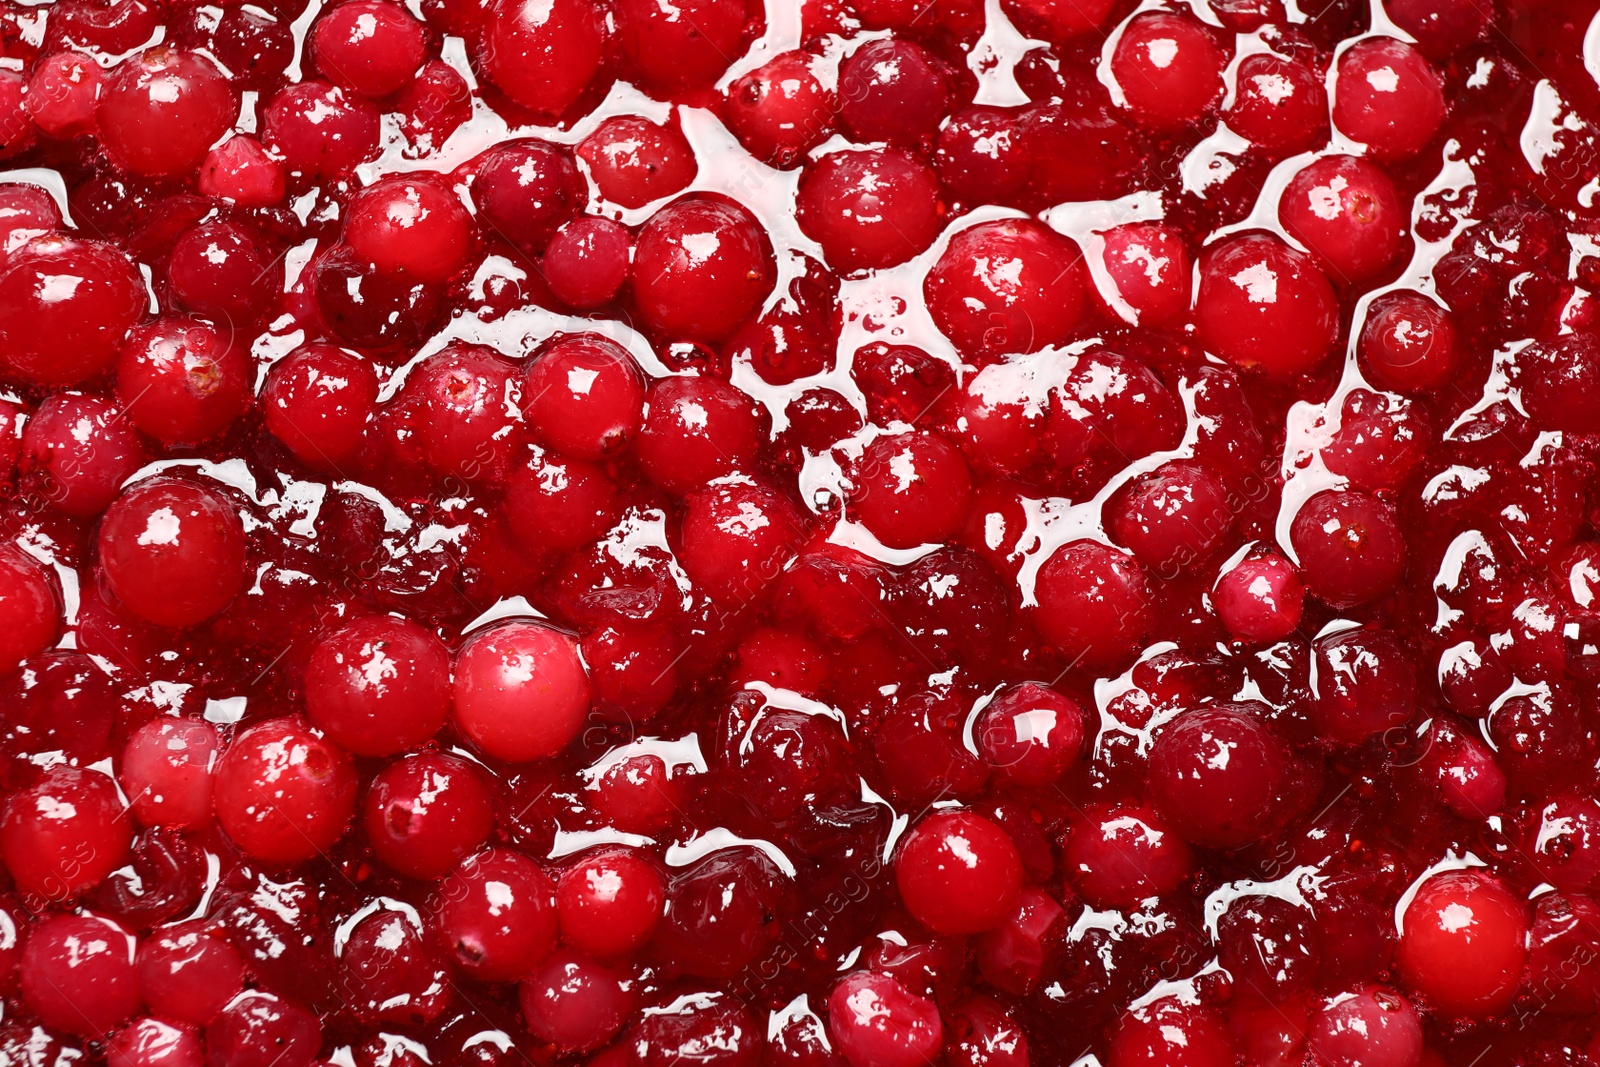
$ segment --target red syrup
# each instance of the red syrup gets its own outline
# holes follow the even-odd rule
[[[153,1067],[1597,1067],[1600,1063],[1600,471],[1599,16],[1586,0],[1336,2],[973,0],[288,0],[227,8],[137,0],[57,0],[0,10],[0,889],[0,1062]]]

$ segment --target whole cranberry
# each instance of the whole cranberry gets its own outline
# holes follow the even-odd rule
[[[229,200],[243,207],[264,207],[280,203],[286,192],[285,164],[269,154],[256,138],[241,134],[233,137],[211,150],[201,165],[197,186],[202,194]]]
[[[1456,333],[1449,313],[1435,301],[1415,291],[1401,290],[1379,295],[1369,305],[1358,343],[1358,353],[1363,365],[1377,384],[1410,393],[1435,389],[1453,379],[1458,363]]]
[[[267,428],[300,461],[313,469],[336,472],[356,455],[377,408],[378,381],[371,362],[327,343],[310,343],[296,348],[270,368],[261,395],[262,411]]]
[[[487,840],[494,823],[493,799],[484,772],[468,761],[441,753],[425,751],[400,758],[374,775],[362,803],[362,825],[368,841],[378,859],[396,871],[421,881],[444,877]]]
[[[408,140],[418,154],[424,154],[445,144],[454,132],[473,118],[473,96],[465,78],[452,66],[440,60],[430,60],[424,64],[415,77],[402,88],[394,106],[401,118]]]
[[[1078,540],[1057,548],[1039,569],[1034,590],[1038,608],[1034,618],[1042,633],[1076,663],[1086,666],[1106,666],[1130,656],[1142,643],[1154,625],[1150,587],[1138,563],[1128,553],[1096,541]]]
[[[1349,137],[1364,144],[1380,159],[1393,160],[1413,155],[1431,142],[1443,122],[1446,109],[1440,78],[1424,56],[1414,46],[1390,37],[1369,37],[1358,41],[1339,56],[1332,113],[1335,126]]]
[[[606,33],[599,9],[587,0],[556,0],[552,4],[535,0],[497,0],[490,6],[478,47],[477,63],[492,84],[518,105],[544,118],[554,118],[565,112],[585,90],[599,69],[606,42]]]
[[[742,0],[688,0],[682,3],[670,3],[665,0],[622,0],[614,8],[621,58],[630,80],[648,92],[664,98],[690,90],[709,87],[745,49],[748,16]]]
[[[620,1030],[631,1013],[634,998],[632,984],[626,976],[567,950],[557,950],[520,984],[519,1000],[532,1035],[566,1052],[588,1051],[604,1043]]]
[[[1134,909],[1143,899],[1169,894],[1189,880],[1195,868],[1195,859],[1184,839],[1153,810],[1136,804],[1090,805],[1072,826],[1062,851],[1062,863],[1068,880],[1085,901],[1097,908]]]
[[[132,834],[113,780],[104,774],[59,765],[46,772],[36,783],[13,793],[0,821],[0,856],[20,891],[50,900],[67,900],[98,884],[126,861]]]
[[[830,266],[842,272],[885,269],[903,263],[929,248],[943,227],[943,208],[933,170],[906,151],[891,148],[831,152],[804,168],[795,205],[800,229],[819,243]]]
[[[32,239],[61,229],[63,222],[60,208],[53,195],[40,186],[25,182],[15,182],[0,186],[0,262]]]
[[[1300,561],[1304,581],[1313,594],[1331,605],[1346,606],[1368,602],[1388,592],[1399,580],[1406,566],[1406,545],[1391,508],[1379,499],[1357,491],[1324,490],[1306,501],[1295,516],[1289,536]]]
[[[523,546],[533,552],[563,554],[594,544],[616,525],[622,514],[622,491],[601,466],[577,460],[560,459],[540,450],[531,450],[526,462],[509,472],[504,497],[504,513],[511,531]]]
[[[913,917],[940,934],[971,934],[992,928],[1008,915],[1015,903],[1023,875],[1016,848],[1007,834],[992,822],[970,811],[930,814],[909,831],[895,857],[895,878],[903,901]]]
[[[975,995],[959,1003],[952,1011],[946,1034],[945,1064],[949,1067],[968,1064],[972,1067],[1026,1067],[1030,1062],[1029,1043],[1024,1029],[1008,1015],[999,1002],[989,997]]]
[[[1251,234],[1229,239],[1207,251],[1201,259],[1194,318],[1198,334],[1206,349],[1243,368],[1256,368],[1275,377],[1287,377],[1317,369],[1332,352],[1337,332],[1337,302],[1332,288],[1322,271],[1308,258],[1269,234]]]
[[[140,1005],[134,971],[135,937],[110,919],[86,913],[55,915],[31,929],[22,956],[22,995],[29,1009],[47,1026],[72,1035],[98,1037],[132,1015]]]
[[[309,41],[318,69],[334,83],[349,92],[375,98],[388,96],[407,84],[424,60],[426,43],[424,27],[400,5],[386,0],[351,0],[325,11],[312,27]]]
[[[107,1063],[116,1067],[201,1067],[205,1060],[201,1037],[190,1029],[171,1025],[153,1017],[137,1018],[113,1036],[108,1044],[106,1056]]]
[[[308,178],[344,179],[360,164],[377,155],[380,133],[380,113],[375,105],[324,81],[304,81],[283,88],[266,106],[263,117],[263,141],[280,155],[289,169]]]
[[[782,169],[792,167],[833,132],[836,98],[832,90],[824,86],[812,69],[818,58],[804,52],[786,52],[733,81],[725,92],[722,113],[727,126],[748,152],[769,165]]]
[[[659,125],[637,116],[613,116],[605,120],[578,147],[578,156],[583,159],[598,190],[605,199],[627,208],[638,208],[681,192],[696,177],[698,164],[688,143],[676,127]]]
[[[216,321],[242,325],[255,321],[269,306],[282,283],[281,268],[262,241],[242,226],[222,220],[198,224],[180,236],[173,245],[166,272],[174,298],[183,308]]]
[[[669,1004],[645,1014],[627,1033],[621,1045],[623,1059],[604,1062],[605,1052],[599,1058],[605,1067],[671,1067],[693,1061],[694,1056],[710,1067],[746,1067],[757,1062],[762,1053],[763,1037],[750,1013],[738,1000],[720,991],[679,998]]]
[[[510,620],[475,633],[459,651],[455,660],[453,718],[457,727],[487,755],[510,762],[525,762],[555,755],[577,736],[590,709],[591,687],[574,638],[545,624]]]
[[[641,427],[645,397],[645,377],[629,352],[617,343],[599,334],[564,335],[540,353],[527,370],[523,393],[524,416],[541,442],[565,455],[584,460],[598,460],[622,451]]]
[[[728,474],[752,468],[764,437],[760,410],[748,396],[732,386],[712,378],[683,376],[658,379],[650,385],[647,408],[635,449],[641,467],[651,480],[671,493],[682,494]]]
[[[955,234],[926,277],[922,292],[935,325],[966,356],[989,358],[1005,353],[1028,353],[1069,340],[1080,319],[1088,289],[1080,250],[1073,241],[1032,220],[1007,219],[976,224]]]
[[[883,142],[914,146],[936,133],[947,108],[949,97],[944,71],[932,52],[911,41],[891,37],[865,42],[840,64],[838,76],[839,118],[858,143]]]
[[[1373,736],[1401,729],[1408,723],[1417,704],[1417,681],[1407,653],[1394,634],[1382,629],[1356,627],[1318,637],[1312,648],[1315,699],[1313,710],[1321,735],[1337,741],[1354,744]]]
[[[913,993],[891,976],[862,971],[849,975],[836,985],[829,997],[829,1031],[850,1067],[917,1067],[934,1062],[944,1046],[944,1032],[939,1010],[932,999]]]
[[[1286,230],[1312,252],[1333,277],[1348,285],[1358,284],[1385,270],[1399,257],[1408,221],[1408,211],[1389,177],[1375,165],[1353,156],[1327,156],[1314,160],[1292,177],[1279,199],[1278,214]]]
[[[562,940],[583,952],[603,959],[630,955],[647,942],[662,917],[667,889],[659,871],[652,863],[627,850],[607,850],[582,858],[561,874],[557,887],[556,902]]]
[[[372,616],[351,621],[322,639],[312,651],[305,669],[304,692],[307,715],[312,722],[345,751],[364,756],[392,755],[423,744],[443,727],[450,707],[450,655],[442,642],[432,633],[412,621],[392,616]]]
[[[324,853],[345,833],[356,803],[357,775],[345,753],[295,719],[283,718],[259,723],[237,734],[218,763],[214,791],[217,821],[230,838],[249,854],[268,864],[290,865]]]
[[[11,674],[25,659],[54,645],[60,636],[62,625],[62,603],[54,582],[41,564],[12,544],[0,544],[0,635],[0,675]]]
[[[612,303],[631,274],[631,238],[625,227],[609,219],[586,215],[574,219],[558,230],[546,247],[542,261],[544,277],[553,294],[566,305],[579,310],[591,310]]]
[[[1094,32],[1105,25],[1115,6],[1112,0],[1001,0],[1002,10],[1023,33],[1030,37],[1061,44]]]
[[[785,496],[763,483],[730,479],[691,494],[685,500],[677,558],[696,586],[721,603],[741,603],[751,599],[776,579],[794,553],[806,530],[801,512]]]
[[[1174,460],[1132,479],[1110,499],[1104,507],[1108,531],[1116,542],[1130,550],[1140,562],[1158,574],[1169,578],[1211,556],[1223,543],[1235,522],[1234,506],[1220,478],[1200,464]]]
[[[1456,0],[1441,3],[1425,2],[1418,0],[1395,0],[1389,13],[1395,24],[1416,39],[1420,48],[1432,58],[1442,59],[1480,38],[1495,23],[1495,11],[1482,9],[1473,3]]]
[[[971,473],[957,449],[941,437],[925,432],[875,438],[864,450],[855,473],[856,491],[850,503],[864,525],[880,541],[892,548],[907,548],[948,540],[960,527],[965,519],[971,492]]]
[[[1110,58],[1110,68],[1136,121],[1157,128],[1171,128],[1196,120],[1219,99],[1223,88],[1221,74],[1228,60],[1205,26],[1191,17],[1162,11],[1137,15],[1123,29]]]
[[[1329,125],[1326,89],[1323,77],[1307,63],[1271,53],[1257,53],[1245,57],[1237,67],[1235,96],[1225,112],[1225,119],[1230,128],[1251,142],[1277,155],[1284,155],[1316,147],[1328,141]]]
[[[119,780],[135,816],[144,826],[167,826],[181,828],[201,828],[211,820],[214,774],[222,744],[214,726],[202,720],[160,717],[132,732],[123,751]]]
[[[517,441],[515,435],[520,413],[520,393],[516,367],[491,347],[454,342],[419,361],[406,381],[395,413],[402,424],[406,440],[413,443],[412,461],[454,484],[498,486],[505,479]]]
[[[670,881],[666,910],[653,938],[653,951],[660,959],[671,959],[677,971],[706,978],[726,980],[764,958],[778,936],[774,921],[784,876],[764,853],[748,848],[720,850],[682,870]]]
[[[243,587],[246,567],[244,532],[237,510],[218,492],[195,483],[164,476],[144,480],[129,488],[107,509],[98,534],[98,559],[105,581],[120,603],[134,614],[156,625],[177,628],[193,627],[219,614]]]
[[[1085,711],[1077,702],[1038,682],[1024,682],[1001,691],[989,702],[974,725],[977,743],[986,760],[1008,779],[1024,785],[1042,786],[1054,783],[1076,763],[1082,753],[1086,727]]]
[[[1237,1062],[1237,1052],[1227,1025],[1204,1005],[1185,1003],[1175,998],[1166,997],[1124,1013],[1109,1047],[1106,1067],[1230,1067]]]
[[[938,132],[933,163],[942,184],[959,203],[995,202],[1009,204],[1017,197],[1028,177],[1028,161],[1017,115],[1012,109],[974,106],[956,110]]]
[[[118,164],[139,176],[176,177],[195,171],[214,143],[232,127],[239,114],[239,100],[227,78],[210,60],[195,52],[160,47],[140,52],[120,63],[107,78],[98,103],[97,124],[101,145]]]
[[[1235,848],[1262,837],[1283,814],[1283,793],[1289,773],[1290,753],[1243,705],[1192,709],[1164,727],[1149,754],[1148,792],[1158,811],[1190,842],[1208,847]]]
[[[381,906],[351,927],[340,953],[340,990],[351,1013],[364,1025],[419,1025],[432,1022],[451,1006],[454,996],[448,964],[425,937],[416,918],[400,910]]]
[[[646,222],[637,239],[634,267],[634,295],[642,318],[649,327],[674,339],[714,342],[726,339],[755,312],[774,284],[775,270],[771,245],[756,219],[744,208],[731,202],[709,199],[685,199],[659,210]]]
[[[432,931],[453,964],[472,977],[486,981],[512,981],[528,976],[555,945],[556,919],[551,879],[532,860],[514,851],[493,848],[470,858],[440,884],[431,920]]]
[[[76,52],[59,52],[39,60],[30,75],[23,104],[34,125],[49,136],[69,138],[94,132],[98,97],[105,79],[101,69],[89,56]]]
[[[344,239],[354,253],[375,267],[379,274],[438,285],[452,278],[466,265],[471,251],[474,223],[463,202],[443,181],[421,175],[383,179],[363,189],[350,203],[344,224]]]
[[[1130,311],[1133,323],[1161,326],[1180,321],[1189,311],[1191,279],[1191,255],[1182,237],[1174,228],[1158,223],[1131,223],[1113,228],[1102,235],[1101,261],[1115,292],[1106,294],[1108,300],[1114,295],[1113,307],[1123,314],[1118,301]]]
[[[202,922],[188,922],[159,928],[149,934],[140,944],[135,963],[140,996],[151,1011],[167,1019],[199,1026],[207,1025],[240,992],[244,981],[244,965],[238,952],[227,939],[209,931]]]
[[[32,385],[71,386],[99,376],[110,368],[127,333],[146,312],[148,298],[141,278],[127,258],[111,246],[96,241],[50,236],[37,238],[11,254],[0,269],[0,363],[8,374]]]
[[[224,434],[251,404],[254,366],[250,356],[236,347],[229,332],[198,319],[170,315],[131,330],[117,361],[116,393],[134,426],[165,444],[197,444]]]
[[[1287,638],[1297,630],[1302,617],[1304,602],[1304,586],[1293,565],[1275,552],[1242,559],[1218,578],[1210,597],[1219,618],[1233,637],[1254,644],[1269,644]]]
[[[315,1015],[298,1003],[262,991],[247,991],[233,1000],[208,1026],[205,1033],[208,1063],[230,1067],[311,1067],[321,1046],[322,1031]]]
[[[1442,1013],[1463,1018],[1484,1018],[1504,1010],[1512,1000],[1525,962],[1529,922],[1525,904],[1491,876],[1475,870],[1452,870],[1435,874],[1422,883],[1404,910],[1396,960],[1407,986],[1424,996]]]

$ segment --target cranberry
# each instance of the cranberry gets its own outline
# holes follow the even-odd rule
[[[631,269],[631,245],[628,230],[611,220],[593,216],[581,216],[568,223],[552,237],[545,250],[542,262],[543,274],[554,295],[565,304],[579,310],[592,310],[612,302],[628,279]]]
[[[21,991],[29,1009],[47,1026],[73,1035],[97,1037],[132,1015],[140,1005],[134,972],[135,937],[115,922],[92,914],[55,915],[32,929],[23,950]]]
[[[23,103],[33,124],[42,132],[55,137],[73,137],[94,132],[98,97],[104,80],[100,67],[88,56],[74,52],[61,52],[40,60],[30,76]]]
[[[309,720],[349,753],[370,756],[392,755],[426,742],[443,726],[450,707],[450,660],[448,651],[435,635],[404,618],[374,616],[352,621],[321,640],[313,650],[305,674],[305,704]]]
[[[1297,630],[1303,613],[1304,586],[1292,565],[1274,552],[1245,558],[1220,576],[1212,591],[1212,599],[1219,618],[1234,637],[1254,644],[1270,644],[1290,636]]]
[[[621,1046],[624,1064],[637,1064],[641,1067],[666,1067],[698,1061],[710,1067],[745,1067],[756,1062],[761,1053],[762,1037],[749,1013],[739,1002],[719,993],[703,993],[680,998],[643,1016],[628,1032]]]
[[[456,194],[441,182],[419,177],[386,179],[367,187],[352,201],[345,219],[344,238],[352,250],[381,274],[435,284],[448,280],[466,264],[471,250],[473,222],[466,208]]]
[[[841,980],[829,996],[829,1030],[838,1047],[851,1067],[914,1067],[935,1061],[944,1044],[944,1032],[939,1010],[932,1000],[909,991],[892,977],[859,971]]]
[[[1349,137],[1366,145],[1381,159],[1399,159],[1415,154],[1431,142],[1443,122],[1445,107],[1440,78],[1416,47],[1393,38],[1371,37],[1357,42],[1339,57],[1332,113],[1334,124]]]
[[[1007,109],[975,106],[956,110],[939,131],[933,162],[941,182],[958,201],[972,203],[991,201],[1009,203],[1018,195],[1028,177],[1027,164],[1016,114]]]
[[[1326,490],[1308,499],[1296,515],[1289,535],[1300,560],[1304,580],[1311,592],[1331,605],[1342,606],[1364,603],[1388,592],[1398,582],[1406,563],[1406,544],[1391,509],[1380,500],[1362,492]]]
[[[804,169],[795,208],[801,229],[819,243],[831,267],[847,272],[888,268],[904,262],[929,248],[943,226],[943,211],[933,170],[905,151],[894,149],[831,152]]]
[[[1398,26],[1417,40],[1419,47],[1432,57],[1443,58],[1476,40],[1495,23],[1494,12],[1482,10],[1472,3],[1420,3],[1416,0],[1396,0],[1389,14]]]
[[[1592,413],[1575,401],[1575,394],[1600,377],[1600,345],[1587,335],[1574,335],[1550,344],[1535,343],[1518,354],[1518,366],[1522,381],[1521,392],[1524,406],[1535,425],[1542,429],[1575,433],[1593,433],[1600,427]]]
[[[485,754],[514,763],[555,755],[576,736],[590,708],[591,687],[574,638],[559,630],[532,622],[505,622],[474,634],[457,654],[454,671],[453,721]]]
[[[342,89],[324,82],[306,81],[285,87],[268,102],[263,115],[263,140],[280,154],[290,169],[307,177],[344,178],[359,165],[377,153],[381,123],[377,108],[368,101],[346,95]]]
[[[1322,735],[1345,743],[1358,743],[1372,736],[1404,728],[1416,707],[1417,683],[1406,651],[1393,634],[1380,629],[1352,628],[1322,636],[1313,644],[1313,689],[1316,718]]]
[[[1115,6],[1111,0],[1091,0],[1063,3],[1058,0],[1002,0],[1002,10],[1026,35],[1056,43],[1064,43],[1091,33],[1103,27]]]
[[[708,342],[724,340],[754,313],[774,284],[775,272],[770,245],[755,218],[741,206],[721,200],[687,198],[655,212],[639,233],[635,251],[634,294],[641,316],[650,328],[673,337]]]
[[[1198,464],[1173,461],[1132,480],[1106,504],[1108,530],[1117,542],[1130,550],[1139,561],[1156,572],[1169,577],[1212,555],[1229,533],[1234,519],[1227,491],[1217,476]]]
[[[34,238],[62,229],[61,211],[54,197],[40,186],[23,182],[0,185],[0,264],[10,254]]]
[[[37,783],[13,793],[0,820],[0,855],[17,886],[24,892],[52,900],[68,899],[98,884],[126,860],[132,837],[113,781],[103,774],[60,765],[45,773]]]
[[[1237,69],[1234,99],[1225,111],[1225,119],[1230,128],[1251,142],[1277,154],[1288,154],[1313,148],[1325,142],[1329,131],[1326,89],[1322,76],[1304,62],[1269,53],[1257,53],[1242,58]]]
[[[1092,666],[1104,666],[1129,656],[1143,641],[1153,625],[1151,594],[1145,575],[1131,556],[1098,541],[1078,540],[1056,549],[1038,571],[1035,593],[1038,607],[1035,619],[1042,632],[1074,662]]]
[[[315,469],[336,471],[356,455],[377,407],[378,382],[371,363],[331,345],[312,343],[297,348],[272,366],[261,394],[262,413],[268,429],[303,463]]]
[[[204,1035],[209,1064],[240,1067],[311,1067],[322,1042],[321,1028],[315,1016],[302,1005],[265,992],[251,991],[237,996],[208,1026]]]
[[[946,1035],[945,1063],[953,1067],[959,1064],[969,1064],[973,1067],[1025,1067],[1030,1061],[1028,1040],[1022,1028],[1010,1018],[995,1000],[975,996],[954,1008]]]
[[[782,875],[763,853],[747,849],[720,851],[683,870],[670,882],[666,911],[653,937],[653,953],[672,962],[681,973],[726,980],[763,958],[780,931],[773,924]]]
[[[121,604],[140,617],[161,626],[180,628],[198,625],[222,611],[241,589],[245,578],[244,530],[236,510],[220,493],[195,483],[162,476],[143,481],[126,490],[107,510],[99,531],[98,552],[102,576]]]
[[[62,603],[54,584],[42,566],[19,549],[10,545],[0,545],[0,618],[4,623],[4,638],[0,640],[0,674],[9,674],[31,656],[55,644],[60,635],[62,624]]]
[[[362,804],[362,826],[375,855],[385,864],[408,877],[426,880],[444,876],[486,841],[494,824],[492,796],[484,774],[467,761],[435,752],[421,752],[399,759],[374,775]]]
[[[975,730],[978,745],[987,760],[1009,779],[1025,785],[1048,785],[1054,783],[1077,761],[1083,746],[1086,725],[1084,711],[1075,701],[1039,683],[1027,682],[1009,688],[996,695],[977,720]]]
[[[452,1005],[454,995],[446,962],[425,939],[412,916],[401,911],[385,908],[374,911],[355,924],[341,948],[341,988],[351,1012],[363,1023],[404,1025],[431,1023]]]
[[[286,193],[286,181],[283,164],[268,154],[259,141],[247,135],[236,135],[210,151],[201,166],[198,187],[203,194],[230,200],[243,207],[263,207],[279,203]]]
[[[1424,765],[1436,775],[1446,806],[1459,817],[1474,820],[1486,818],[1503,808],[1506,797],[1507,784],[1505,774],[1496,763],[1492,749],[1445,715],[1434,720],[1427,739],[1429,743]]]
[[[896,881],[905,904],[914,917],[940,934],[977,933],[997,925],[1014,907],[1021,880],[1021,869],[1015,846],[999,826],[969,811],[929,814],[908,833],[895,858]]]
[[[131,735],[123,752],[119,779],[133,813],[143,825],[200,828],[208,823],[212,814],[213,776],[221,744],[214,727],[201,720],[163,718],[146,723]]]
[[[694,377],[674,377],[655,380],[650,386],[647,409],[637,444],[638,461],[649,478],[668,491],[681,494],[714,479],[749,467],[760,449],[763,435],[759,409],[741,391],[714,379]]]
[[[1238,1061],[1234,1043],[1226,1025],[1208,1009],[1199,1005],[1191,1005],[1168,997],[1129,1011],[1123,1017],[1110,1046],[1107,1067],[1225,1067]]]
[[[936,133],[947,107],[948,97],[945,75],[933,54],[913,42],[890,37],[865,43],[840,64],[838,77],[839,119],[856,141],[864,143],[882,141],[913,146]]]
[[[549,447],[577,459],[596,460],[623,450],[638,431],[643,417],[645,385],[642,373],[629,352],[611,340],[592,333],[564,336],[543,351],[528,369],[523,392],[524,415],[537,436]]]
[[[172,1026],[157,1019],[147,1017],[135,1020],[111,1039],[107,1051],[107,1062],[122,1067],[200,1067],[205,1062],[201,1038],[189,1029]]]
[[[500,0],[490,5],[478,48],[478,64],[492,83],[518,105],[538,115],[553,118],[565,112],[586,89],[600,65],[605,44],[605,32],[599,11],[586,0],[560,0],[550,4],[521,0]]]
[[[1289,233],[1310,249],[1331,274],[1347,284],[1357,284],[1388,268],[1399,255],[1407,224],[1407,211],[1390,179],[1381,169],[1355,156],[1327,156],[1317,159],[1295,174],[1283,191],[1279,204],[1279,218]]]
[[[233,841],[251,855],[269,864],[289,865],[325,852],[344,834],[355,805],[357,780],[346,754],[296,720],[285,718],[260,723],[237,734],[217,765],[214,791],[217,820]]]
[[[1321,949],[1319,932],[1308,909],[1273,896],[1246,896],[1231,901],[1217,923],[1218,957],[1242,993],[1276,1004],[1305,993],[1315,980]]]
[[[470,858],[441,883],[431,922],[432,930],[453,964],[469,975],[485,981],[508,981],[526,977],[549,954],[555,942],[556,922],[552,884],[548,876],[528,858],[510,850],[489,850]]]
[[[1324,274],[1306,257],[1269,235],[1253,234],[1227,240],[1206,252],[1201,259],[1195,321],[1201,341],[1207,349],[1244,368],[1257,368],[1278,378],[1315,370],[1331,353],[1337,331],[1337,305],[1333,290]]]
[[[431,60],[424,64],[417,76],[403,87],[394,106],[401,116],[407,137],[416,152],[423,155],[444,145],[453,133],[472,118],[472,95],[465,79],[455,68],[439,60]]]
[[[1110,58],[1111,70],[1134,116],[1141,122],[1156,127],[1178,126],[1199,118],[1222,93],[1222,71],[1227,59],[1204,26],[1193,19],[1169,12],[1153,12],[1139,15],[1125,25]]]
[[[1291,774],[1290,757],[1285,747],[1252,716],[1248,706],[1192,709],[1164,728],[1149,754],[1148,791],[1159,812],[1192,843],[1213,847],[1233,848],[1259,838],[1284,816],[1284,792]]]
[[[424,27],[399,5],[385,0],[352,0],[326,11],[313,25],[309,41],[318,69],[343,90],[371,97],[385,97],[403,87],[423,62],[425,45]]]
[[[598,190],[605,199],[627,208],[638,208],[681,192],[696,176],[698,164],[688,143],[675,127],[657,125],[637,116],[615,116],[605,120],[579,145],[578,154],[586,164]]]
[[[266,311],[274,288],[281,286],[281,274],[268,249],[244,227],[228,222],[218,221],[196,225],[174,243],[166,272],[175,300],[188,311],[219,321],[243,324],[253,321]]]
[[[504,507],[513,534],[531,551],[570,552],[594,543],[615,525],[621,514],[621,494],[617,485],[600,466],[576,460],[559,460],[542,451],[531,453],[526,463],[513,469],[507,480]]]
[[[147,310],[147,294],[136,270],[120,251],[99,242],[60,237],[40,237],[12,253],[0,272],[0,360],[10,376],[38,385],[75,385],[99,376],[111,367],[123,338]]]
[[[101,143],[111,157],[128,170],[140,176],[167,177],[192,172],[203,161],[212,145],[233,125],[239,114],[239,101],[224,74],[198,53],[160,47],[125,59],[107,78],[99,101],[97,124]]]
[[[248,355],[237,349],[228,333],[201,320],[169,315],[131,331],[119,357],[116,370],[116,392],[131,421],[144,432],[167,444],[193,444],[209,440],[226,432],[250,404],[252,381]]]
[[[711,85],[725,71],[733,57],[742,54],[748,17],[742,0],[690,0],[678,5],[659,0],[620,0],[615,9],[618,43],[629,79],[647,91],[663,97]]]
[[[857,466],[856,493],[851,502],[864,525],[883,543],[895,549],[943,541],[953,535],[964,521],[971,493],[971,475],[959,452],[940,436],[916,433],[874,439],[866,448]]]
[[[1075,243],[1034,221],[1009,219],[974,225],[957,233],[926,276],[923,294],[935,324],[963,353],[973,357],[989,357],[1003,353],[1026,353],[1066,342],[1079,322],[1086,294],[1085,268]]]
[[[152,1012],[174,1021],[203,1026],[212,1021],[240,992],[244,979],[244,966],[239,954],[227,940],[208,932],[200,923],[183,923],[153,931],[141,944],[135,960],[139,994]]]
[[[696,585],[715,600],[730,603],[745,602],[778,576],[804,532],[804,520],[793,504],[767,486],[746,481],[727,480],[686,497],[681,529],[682,545],[677,554],[682,566]]]
[[[1503,1010],[1513,997],[1525,960],[1529,921],[1524,903],[1491,876],[1471,870],[1452,870],[1433,875],[1421,884],[1401,915],[1403,925],[1397,951],[1397,964],[1408,986],[1426,997],[1441,1013],[1476,1019]]]
[[[503,481],[510,463],[520,399],[515,367],[492,349],[483,346],[454,343],[422,360],[407,379],[397,414],[415,435],[421,464],[454,483],[495,485]]]
[[[812,68],[816,58],[802,52],[787,52],[733,81],[725,92],[723,119],[745,149],[764,162],[781,169],[792,167],[833,132],[836,103],[835,94],[821,83]]]
[[[1069,833],[1062,852],[1063,867],[1074,888],[1091,905],[1101,908],[1130,909],[1146,898],[1172,893],[1191,876],[1196,861],[1184,840],[1154,811],[1132,803],[1088,807]]]
[[[619,1031],[631,1012],[633,997],[628,979],[604,966],[568,952],[558,950],[521,984],[520,999],[523,1013],[534,1036],[566,1052],[590,1050],[602,1044]]]
[[[1131,310],[1136,324],[1167,325],[1181,320],[1189,310],[1191,257],[1183,238],[1171,228],[1161,224],[1133,223],[1113,228],[1102,235],[1101,260],[1114,289],[1114,297]]]

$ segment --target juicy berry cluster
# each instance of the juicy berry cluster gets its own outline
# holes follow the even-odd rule
[[[0,1064],[10,1067],[690,1067],[1595,1067],[1600,1064],[1600,151],[1594,0],[767,0],[45,0],[0,9]]]

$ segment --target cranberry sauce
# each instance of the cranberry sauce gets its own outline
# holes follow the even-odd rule
[[[17,1067],[917,1067],[1600,1067],[1600,0],[596,0],[5,0],[0,18],[0,896],[0,1066]]]

